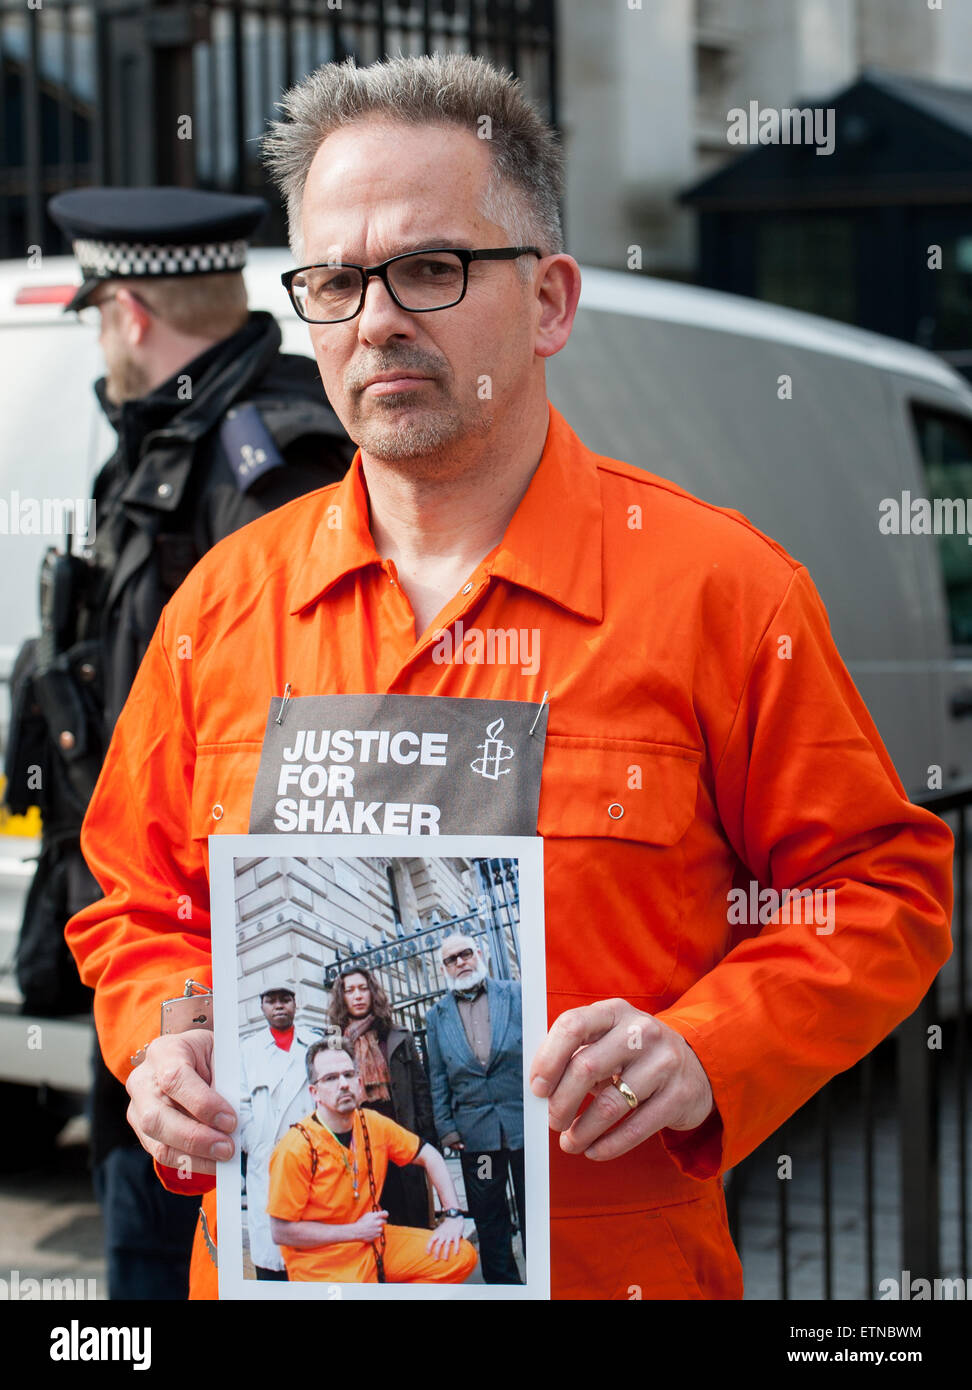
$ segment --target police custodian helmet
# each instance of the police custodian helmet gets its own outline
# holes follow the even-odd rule
[[[89,187],[62,192],[48,201],[48,213],[72,242],[72,249],[81,266],[83,283],[66,307],[67,312],[82,308],[93,290],[104,280],[137,279],[240,271],[246,261],[247,243],[269,208],[263,198],[173,187],[122,188],[112,187]]]

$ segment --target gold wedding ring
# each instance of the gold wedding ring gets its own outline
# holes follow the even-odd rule
[[[626,1102],[630,1110],[636,1109],[640,1102],[633,1090],[623,1080],[620,1073],[612,1075],[612,1084],[618,1091]]]

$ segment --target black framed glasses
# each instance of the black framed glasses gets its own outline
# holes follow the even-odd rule
[[[285,272],[280,278],[299,316],[308,323],[335,323],[354,319],[363,308],[369,277],[379,277],[396,304],[406,312],[423,313],[453,307],[465,297],[468,283],[468,268],[471,261],[512,260],[530,254],[542,259],[543,252],[532,246],[479,249],[431,248],[400,254],[372,267],[354,264],[312,265]]]

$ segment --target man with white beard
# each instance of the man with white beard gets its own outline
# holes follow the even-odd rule
[[[431,1008],[426,1018],[428,1059],[435,1120],[441,1146],[455,1149],[460,1155],[469,1216],[475,1221],[484,1283],[522,1283],[513,1254],[510,1214],[506,1198],[507,1174],[512,1173],[520,1229],[525,1251],[521,988],[518,982],[492,979],[476,942],[466,934],[448,936],[440,945],[440,960],[448,994]]]

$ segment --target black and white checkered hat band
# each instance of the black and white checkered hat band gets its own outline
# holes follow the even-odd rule
[[[73,250],[85,277],[173,276],[242,269],[246,262],[247,240],[239,240],[205,244],[169,245],[111,242],[87,239],[73,241]]]

